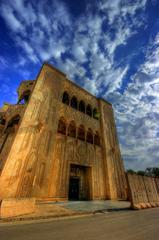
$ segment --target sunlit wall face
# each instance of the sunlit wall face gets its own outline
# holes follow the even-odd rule
[[[0,106],[4,101],[14,103],[18,100],[16,90],[21,80],[26,79],[35,79],[38,71],[41,65],[44,61],[49,61],[55,66],[67,73],[70,78],[97,96],[106,99],[112,103],[115,109],[118,133],[122,151],[122,155],[127,168],[142,169],[151,166],[158,166],[158,117],[158,106],[159,62],[158,58],[159,48],[159,35],[158,31],[159,27],[158,20],[159,5],[158,1],[139,0],[131,1],[113,1],[109,0],[81,1],[70,1],[66,0],[56,1],[37,1],[33,1],[2,0],[0,4],[1,11],[0,14],[1,44],[0,59]]]

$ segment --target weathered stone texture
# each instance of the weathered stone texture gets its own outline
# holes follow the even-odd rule
[[[156,182],[158,182],[158,179],[152,178],[153,177],[142,176],[134,174],[129,174],[128,172],[127,176],[129,191],[128,197],[131,202],[131,207],[134,209],[140,209],[144,208],[155,207],[159,206],[159,195],[157,191],[157,187]]]
[[[11,144],[9,142],[9,138],[5,142],[5,131],[2,126],[0,141],[2,142],[3,148],[7,149],[7,157],[1,170],[0,183],[0,198],[32,197],[41,198],[48,198],[56,200],[61,200],[68,199],[70,187],[70,178],[79,179],[79,199],[126,199],[126,183],[123,163],[121,157],[115,125],[112,106],[104,100],[96,98],[67,79],[65,74],[62,73],[48,64],[44,64],[34,84],[30,84],[30,81],[24,82],[18,90],[19,99],[24,105],[15,105],[25,110],[23,110],[16,128],[16,133]],[[87,107],[90,106],[92,110],[85,108],[86,113],[78,110],[81,99]],[[62,118],[66,128],[65,135],[59,131],[59,124]],[[63,102],[64,91],[68,93],[70,99],[69,106]],[[78,99],[77,108],[71,105],[74,97]],[[75,125],[75,131],[74,133],[69,130],[71,124]],[[80,139],[80,134],[83,134],[81,128],[84,128],[84,139]],[[7,128],[8,121],[6,118],[5,128]],[[98,142],[98,136],[100,140],[100,145]],[[11,133],[9,132],[9,137],[11,137]],[[95,144],[95,136],[97,140]]]
[[[21,199],[9,198],[8,199],[4,199],[1,201],[0,208],[0,217],[3,218],[9,218],[18,216],[33,213],[35,210],[35,198],[25,198]]]
[[[155,178],[155,181],[157,189],[157,193],[159,194],[159,178]]]

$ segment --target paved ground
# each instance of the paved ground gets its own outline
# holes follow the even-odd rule
[[[0,225],[0,239],[5,240],[65,240],[107,240],[105,239],[112,240],[159,240],[159,208],[154,208],[138,211],[129,210],[121,211],[115,211],[104,214],[97,215],[71,219],[52,220],[46,221],[41,221],[37,223],[33,222],[27,223],[22,222],[17,225],[14,223]]]
[[[44,201],[38,201],[35,208],[35,212],[30,214],[18,216],[10,219],[0,219],[0,223],[4,221],[16,221],[19,219],[25,220],[30,219],[40,219],[56,217],[69,216],[85,214],[103,211],[112,210],[120,210],[129,209],[130,203],[126,201],[111,201],[105,200],[107,201],[103,201],[99,200],[101,201],[79,201],[59,202],[59,203]]]
[[[100,201],[95,200],[97,201],[70,201],[63,203],[57,203],[55,204],[63,207],[67,209],[69,209],[75,211],[80,211],[85,212],[90,211],[105,210],[117,210],[126,209],[130,207],[130,202],[126,201],[116,201],[108,200],[104,201],[98,200]]]

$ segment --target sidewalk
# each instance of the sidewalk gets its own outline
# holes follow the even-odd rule
[[[58,202],[59,203],[51,202],[37,202],[35,212],[31,214],[18,216],[13,218],[0,219],[0,223],[7,222],[15,221],[28,220],[44,219],[51,218],[67,217],[74,216],[88,215],[93,214],[102,213],[110,211],[118,211],[125,210],[129,209],[130,203],[125,201],[113,201],[107,200],[109,201],[78,201]]]
[[[70,201],[62,203],[55,203],[59,206],[61,206],[67,209],[68,209],[80,212],[85,212],[90,211],[88,212],[101,211],[105,211],[120,210],[124,210],[130,208],[130,202],[126,201],[122,201],[104,200],[96,200],[94,201]]]

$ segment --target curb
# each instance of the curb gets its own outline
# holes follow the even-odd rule
[[[53,219],[57,219],[69,217],[87,216],[95,214],[92,212],[76,212],[78,213],[70,214],[54,215],[41,216],[29,217],[30,216],[26,217],[22,216],[11,218],[6,218],[0,219],[0,224],[3,223],[17,222],[21,221],[25,221],[38,220]]]
[[[40,216],[30,217],[31,216],[26,217],[26,215],[10,218],[5,218],[1,219],[0,217],[0,224],[6,223],[19,222],[24,221],[39,220],[56,219],[66,218],[77,217],[88,216],[95,215],[108,214],[108,213],[126,210],[131,210],[130,208],[126,208],[124,209],[104,209],[92,211],[84,212],[77,212],[69,214],[53,215]]]

